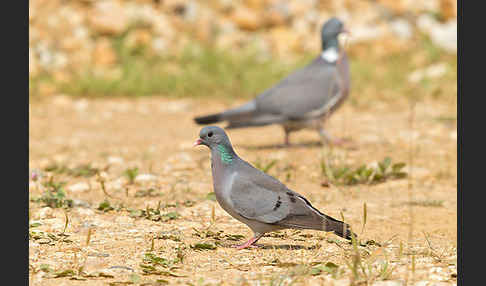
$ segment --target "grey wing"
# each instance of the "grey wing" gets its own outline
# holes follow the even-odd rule
[[[290,190],[283,184],[272,177],[258,171],[251,176],[236,176],[232,185],[232,191],[230,196],[234,209],[242,216],[248,219],[256,220],[260,222],[278,225],[286,227],[317,229],[323,229],[323,216],[320,212],[310,205],[308,201],[297,193]]]
[[[290,119],[298,119],[308,117],[315,117],[326,113],[338,101],[342,90],[341,83],[341,78],[334,65],[325,64],[316,60],[315,62],[291,75],[282,81],[277,85],[266,91],[256,99],[257,110],[264,113],[283,115]]]
[[[256,183],[241,176],[236,176],[232,184],[232,191],[230,195],[230,198],[234,208],[240,215],[248,219],[256,220],[265,223],[273,224],[283,219],[288,216],[290,207],[288,203],[288,198],[281,192],[270,189]]]

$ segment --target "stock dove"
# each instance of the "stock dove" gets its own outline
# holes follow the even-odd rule
[[[217,201],[226,212],[236,219],[246,224],[254,232],[254,236],[245,243],[237,246],[238,249],[250,247],[266,233],[272,231],[291,228],[298,229],[311,229],[332,232],[346,239],[351,239],[351,233],[349,225],[324,214],[311,205],[309,201],[301,195],[291,190],[278,180],[255,168],[238,156],[235,152],[226,133],[222,128],[215,126],[209,126],[201,129],[199,136],[193,146],[204,145],[210,148],[211,154],[211,163],[214,191]]]
[[[203,125],[224,121],[228,121],[227,129],[276,124],[282,125],[285,133],[285,145],[289,145],[289,133],[305,128],[317,130],[323,142],[342,143],[341,139],[333,138],[323,127],[323,123],[328,116],[339,107],[348,96],[350,87],[350,80],[348,60],[344,50],[340,51],[339,46],[338,35],[346,31],[342,22],[336,18],[332,18],[323,25],[321,32],[322,44],[322,53],[306,66],[294,72],[272,87],[263,92],[253,100],[239,107],[219,113],[194,118],[196,123]]]

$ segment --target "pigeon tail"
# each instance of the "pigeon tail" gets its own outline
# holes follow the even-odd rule
[[[251,120],[256,109],[256,105],[254,101],[251,101],[241,106],[236,108],[235,108],[219,113],[194,118],[195,122],[199,124],[209,124],[227,120],[231,122],[234,121],[243,121]]]
[[[266,114],[262,114],[258,115],[253,117],[254,118],[248,119],[249,118],[238,120],[229,120],[229,124],[224,128],[231,129],[247,127],[253,127],[264,126],[272,124],[285,122],[285,118],[284,117],[280,115]]]
[[[306,204],[309,207],[314,211],[317,218],[320,224],[318,228],[312,228],[329,232],[332,231],[337,235],[346,239],[351,240],[352,233],[357,240],[357,234],[351,232],[349,225],[332,217],[325,214],[321,212],[313,206],[311,204],[308,200],[301,196],[299,196]]]
[[[337,235],[346,239],[351,240],[353,234],[357,240],[357,235],[351,232],[350,227],[349,225],[324,214],[323,222],[323,230],[326,231],[331,231],[335,233]]]
[[[198,117],[194,118],[194,119],[196,123],[201,125],[205,124],[209,124],[216,123],[222,121],[222,118],[221,113],[216,113],[218,114],[213,114],[205,116]]]
[[[262,122],[254,122],[251,121],[247,122],[231,122],[224,128],[227,129],[233,129],[249,127],[254,127],[263,126],[271,124],[272,123]]]

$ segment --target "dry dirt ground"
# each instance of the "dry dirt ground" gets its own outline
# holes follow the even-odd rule
[[[292,134],[290,148],[280,148],[284,134],[279,126],[236,130],[230,130],[229,135],[238,154],[250,163],[265,166],[276,160],[268,172],[282,181],[290,188],[304,195],[321,211],[336,218],[343,216],[367,245],[357,247],[328,232],[287,230],[270,234],[259,240],[261,248],[240,250],[229,247],[250,238],[251,231],[224,212],[208,194],[212,191],[209,150],[204,147],[191,147],[201,128],[192,122],[194,116],[217,111],[243,102],[194,99],[166,99],[161,97],[96,99],[92,100],[55,96],[41,99],[33,98],[30,103],[29,168],[38,177],[30,181],[29,278],[31,285],[348,285],[456,285],[457,195],[457,154],[456,99],[425,99],[417,103],[413,113],[407,100],[401,99],[367,105],[344,104],[327,123],[328,130],[336,136],[350,138],[351,142],[342,147],[319,146],[317,132],[303,131]],[[395,162],[405,162],[409,177],[376,184],[338,185],[322,186],[321,161],[330,157],[353,166],[381,161],[388,156]],[[36,200],[44,196],[49,180],[54,183],[64,182],[65,197],[74,201],[71,208],[51,208]],[[86,164],[99,170],[98,175],[72,171]],[[132,184],[123,172],[136,166],[139,173]],[[112,208],[97,209],[106,199]],[[211,245],[216,249],[200,249],[203,243]],[[363,228],[365,202],[366,206],[366,224]]]

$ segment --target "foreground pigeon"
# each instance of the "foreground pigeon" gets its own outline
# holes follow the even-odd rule
[[[329,133],[325,131],[322,125],[325,117],[329,116],[343,101],[348,96],[350,85],[349,67],[346,53],[339,50],[338,34],[346,32],[341,21],[336,18],[332,18],[323,25],[321,33],[322,41],[322,53],[309,64],[303,68],[294,72],[282,80],[276,85],[265,91],[253,100],[239,107],[215,114],[194,118],[195,122],[199,124],[209,124],[224,121],[230,123],[225,127],[229,129],[254,126],[262,126],[272,124],[281,124],[285,132],[285,145],[289,145],[289,133],[305,128],[316,129],[324,142],[343,143],[339,139],[331,137]]]
[[[255,168],[245,161],[238,157],[233,148],[226,133],[221,127],[210,126],[202,128],[194,146],[205,145],[211,149],[211,162],[214,192],[217,200],[221,207],[233,217],[249,226],[254,233],[253,237],[245,243],[236,247],[240,249],[246,248],[252,245],[266,233],[277,230],[290,228],[303,229],[311,229],[327,231],[331,231],[344,238],[351,239],[351,232],[348,225],[322,213],[311,205],[309,201],[301,195],[289,189],[280,181]]]

